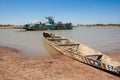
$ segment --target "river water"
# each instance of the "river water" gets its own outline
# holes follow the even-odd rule
[[[49,30],[49,32],[51,32],[68,38],[84,44],[94,49],[104,53],[120,53],[120,28],[106,28],[98,27],[100,28],[90,27],[78,27],[71,30]],[[43,37],[42,35],[43,31],[26,31],[23,29],[0,29],[0,46],[6,46],[15,48],[23,52],[24,54],[32,56],[48,56],[52,54],[56,54],[58,52],[46,44],[44,42]]]

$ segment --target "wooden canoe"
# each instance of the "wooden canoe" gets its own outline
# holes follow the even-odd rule
[[[85,45],[71,40],[61,36],[53,34],[54,33],[44,32],[43,31],[43,35],[45,42],[57,50],[63,54],[79,61],[92,66],[105,70],[109,72],[116,73],[119,75],[120,73],[120,62],[117,61],[108,56],[107,55],[100,52],[92,49],[93,48],[90,48]]]

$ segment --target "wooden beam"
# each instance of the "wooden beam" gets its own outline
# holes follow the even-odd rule
[[[51,38],[53,39],[49,39],[47,40],[53,41],[64,40],[69,40],[67,39],[61,39],[57,38],[59,39],[55,38],[57,39]]]
[[[80,44],[60,44],[62,45],[58,45],[61,46],[75,46]]]

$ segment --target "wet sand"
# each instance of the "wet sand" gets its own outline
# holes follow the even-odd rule
[[[10,48],[6,47],[0,46],[0,80],[120,80],[120,77],[116,76],[100,70],[92,67],[88,65],[82,63],[67,57],[63,55],[60,55],[49,57],[34,58],[23,55],[21,52],[15,49]],[[110,54],[108,55],[120,61],[120,54]]]

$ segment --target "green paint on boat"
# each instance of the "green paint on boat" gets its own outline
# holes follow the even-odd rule
[[[63,24],[62,22],[55,23],[54,20],[52,16],[44,17],[49,20],[47,21],[49,22],[43,23],[42,23],[39,21],[34,21],[33,23],[29,24],[25,24],[23,28],[27,30],[60,30],[73,29],[73,27],[72,23],[67,23]]]

